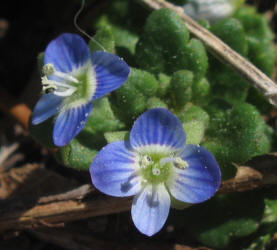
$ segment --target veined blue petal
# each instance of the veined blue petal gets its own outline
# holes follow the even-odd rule
[[[136,155],[130,150],[124,141],[116,141],[105,146],[97,155],[94,159],[90,167],[90,172],[93,185],[99,190],[104,193],[113,196],[121,197],[130,196],[135,194],[139,192],[141,188],[141,182],[140,177],[136,174],[136,170],[135,159]]]
[[[60,113],[57,118],[55,122],[53,133],[53,140],[55,145],[58,146],[63,146],[69,143],[82,129],[87,121],[90,112],[92,108],[92,103],[89,103],[84,105],[66,110]]]
[[[218,189],[220,185],[221,180],[221,176],[220,169],[213,155],[205,149],[197,145],[186,145],[180,154],[180,157],[188,163],[188,167],[185,169],[181,169],[173,167],[174,174],[168,184],[169,190],[173,197],[181,201],[189,203],[199,203],[204,201],[208,199],[215,194]]]
[[[44,58],[44,64],[49,64],[47,63],[53,64],[56,70],[62,72],[70,72],[77,68],[81,67],[85,63],[89,60],[90,54],[89,49],[86,43],[83,38],[76,34],[64,33],[49,43],[45,51]]]
[[[170,197],[168,192],[163,184],[159,184],[154,186],[150,185],[146,186],[140,193],[135,196],[132,206],[131,213],[133,221],[135,225],[140,232],[149,236],[151,236],[161,230],[168,216],[170,208]]]
[[[93,99],[97,99],[114,90],[118,88],[127,80],[130,70],[129,66],[125,62],[124,60],[117,56],[113,54],[101,51],[96,51],[91,54],[91,60],[96,74],[96,78],[97,84],[95,93]]]
[[[186,137],[184,130],[181,123],[178,118],[174,116],[171,112],[166,109],[160,108],[154,108],[143,113],[135,122],[130,133],[130,142],[131,146],[135,148],[147,145],[158,144],[164,146],[169,146],[177,149],[183,147],[185,143]]]
[[[45,94],[41,96],[41,97],[34,108],[32,116],[32,124],[35,125],[42,123],[44,121],[57,113],[59,110],[60,109],[63,98],[59,96],[57,96],[53,94]]]

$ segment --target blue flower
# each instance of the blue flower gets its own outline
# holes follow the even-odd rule
[[[113,54],[101,51],[90,53],[88,46],[82,38],[78,35],[65,33],[50,42],[45,50],[42,82],[44,93],[41,97],[33,110],[32,124],[36,125],[41,123],[53,115],[57,115],[54,126],[53,133],[53,143],[58,146],[63,146],[69,143],[82,129],[86,123],[93,106],[92,101],[120,87],[126,80],[130,70],[128,65],[120,58]]]
[[[102,149],[94,159],[90,167],[90,171],[92,182],[97,189],[104,193],[112,196],[123,197],[135,195],[132,205],[131,212],[133,221],[138,230],[144,234],[150,236],[158,232],[163,226],[168,216],[172,197],[182,202],[189,203],[200,203],[210,198],[218,190],[221,180],[221,175],[219,167],[213,155],[199,145],[185,145],[186,137],[184,130],[180,121],[168,110],[161,108],[156,108],[147,111],[140,116],[135,122],[131,130],[129,141],[117,141],[109,144]]]

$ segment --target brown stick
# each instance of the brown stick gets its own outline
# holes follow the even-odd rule
[[[229,65],[243,77],[246,79],[264,95],[268,98],[269,102],[277,107],[277,84],[268,77],[251,63],[236,52],[214,35],[206,29],[197,23],[185,14],[183,9],[163,0],[137,0],[138,2],[143,4],[152,10],[157,10],[163,8],[168,8],[172,10],[178,14],[182,19],[185,23],[190,32],[196,37],[203,42],[209,51],[216,57],[224,63]]]
[[[32,203],[23,199],[21,200],[13,200],[0,206],[0,230],[14,229],[19,228],[28,228],[44,226],[54,226],[57,224],[86,218],[95,216],[106,215],[130,210],[132,198],[116,198],[107,196],[99,195],[87,184],[69,192],[52,196],[43,197],[36,200],[33,206],[27,205]],[[237,175],[233,179],[223,182],[218,193],[239,192],[264,187],[270,185],[277,184],[277,153],[268,155],[256,157],[245,166],[238,167]]]

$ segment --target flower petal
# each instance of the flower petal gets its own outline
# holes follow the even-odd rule
[[[130,135],[130,142],[131,146],[135,148],[147,145],[158,144],[164,146],[169,146],[175,148],[179,148],[183,147],[185,143],[186,137],[184,130],[181,123],[178,118],[174,116],[171,112],[166,109],[160,108],[154,108],[143,113],[135,122],[132,128]]]
[[[79,68],[89,60],[90,54],[89,49],[83,38],[76,34],[64,33],[49,43],[45,51],[44,58],[44,64],[50,63],[54,65],[55,69],[62,72],[70,72],[74,69]]]
[[[93,99],[97,99],[114,90],[118,88],[127,80],[130,70],[129,66],[125,62],[124,60],[117,56],[113,54],[101,51],[97,51],[92,53],[91,58],[92,63],[95,71],[97,83],[96,90]]]
[[[163,184],[159,184],[155,186],[149,185],[144,188],[142,192],[137,195],[134,199],[131,212],[133,221],[135,225],[140,232],[149,236],[151,236],[161,230],[168,216],[170,208],[170,197],[168,192]]]
[[[59,110],[60,109],[63,98],[55,95],[53,94],[43,94],[37,103],[34,109],[32,116],[32,124],[35,125],[42,123],[44,121],[57,113]]]
[[[141,187],[140,178],[136,174],[135,155],[128,147],[124,141],[116,141],[105,146],[97,155],[94,159],[90,167],[90,172],[93,185],[99,190],[104,193],[110,195],[120,197],[130,196],[138,193]]]
[[[186,145],[180,154],[180,157],[188,163],[188,167],[185,169],[180,169],[174,166],[173,170],[175,173],[172,178],[168,184],[169,191],[175,198],[181,201],[189,203],[197,203],[202,202],[208,199],[215,194],[219,187],[221,182],[221,176],[220,169],[213,155],[205,149],[197,145]]]
[[[90,112],[92,108],[92,103],[88,103],[88,104],[66,110],[60,113],[57,118],[54,126],[53,135],[53,140],[55,145],[59,146],[63,146],[69,143],[82,129],[87,121]]]

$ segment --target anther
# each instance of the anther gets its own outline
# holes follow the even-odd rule
[[[184,169],[188,168],[189,165],[188,165],[187,161],[184,160],[180,157],[176,157],[175,159],[174,157],[174,161],[173,165],[177,168],[184,170]]]
[[[153,161],[151,157],[147,155],[146,155],[142,156],[142,157],[140,161],[140,165],[144,168],[148,167],[149,165],[153,164]]]
[[[187,162],[187,161],[184,160],[180,157],[166,157],[168,158],[163,158],[160,160],[160,164],[162,167],[166,164],[168,163],[173,165],[175,167],[181,169],[185,169],[189,166]]]
[[[50,87],[50,88],[45,89],[45,92],[46,94],[53,93],[55,89]]]
[[[46,76],[50,76],[50,75],[54,74],[55,70],[54,65],[49,63],[44,65],[42,70],[44,75]]]
[[[72,95],[77,89],[77,88],[68,84],[55,81],[50,80],[45,76],[43,77],[42,78],[42,82],[43,90],[46,94],[49,93],[53,93],[58,96],[62,96],[64,97]]]

